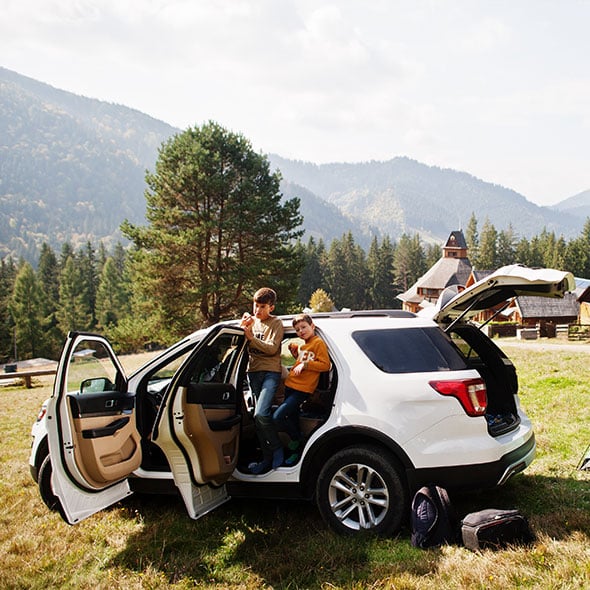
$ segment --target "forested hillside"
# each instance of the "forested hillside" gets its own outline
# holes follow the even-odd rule
[[[107,244],[120,238],[118,227],[126,217],[137,223],[144,218],[144,170],[152,167],[157,157],[157,147],[175,131],[172,127],[131,109],[76,96],[50,87],[0,68],[0,257],[8,253],[31,260],[38,257],[39,248],[45,240],[58,249],[66,240],[76,244],[103,239]]]
[[[10,255],[36,263],[43,242],[58,250],[66,241],[75,246],[102,241],[108,249],[121,238],[119,228],[124,219],[141,224],[145,210],[145,171],[153,169],[161,143],[180,130],[130,108],[73,95],[0,67],[0,258]],[[310,237],[323,240],[326,244],[348,232],[366,249],[373,236],[399,239],[402,234],[418,234],[427,243],[442,243],[452,230],[464,228],[473,212],[482,224],[487,218],[499,231],[511,227],[517,236],[530,237],[545,230],[570,238],[580,233],[587,214],[588,207],[554,208],[538,207],[510,189],[486,183],[463,172],[427,166],[406,158],[397,158],[384,162],[318,165],[284,159],[277,155],[270,155],[272,169],[280,169],[283,179],[282,189],[286,198],[300,197],[305,241]],[[207,113],[195,113],[195,124],[207,119]]]
[[[488,219],[498,229],[506,229],[511,225],[520,236],[529,237],[545,229],[571,238],[580,231],[586,216],[572,215],[568,212],[535,205],[513,190],[482,181],[464,172],[429,166],[401,156],[385,162],[346,163],[318,165],[289,160],[273,155],[270,160],[282,171],[285,178],[306,188],[337,207],[345,214],[368,227],[378,228],[380,232],[396,239],[403,233],[419,233],[424,240],[443,241],[452,230],[465,228],[472,212],[480,220]]]

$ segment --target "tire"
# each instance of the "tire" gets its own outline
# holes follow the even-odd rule
[[[38,480],[38,484],[42,500],[51,511],[59,510],[60,504],[59,498],[54,493],[51,485],[52,467],[50,456],[48,454],[43,461],[39,470]]]
[[[340,534],[348,535],[364,531],[368,531],[381,535],[395,534],[400,529],[408,510],[407,494],[401,478],[392,455],[380,448],[369,446],[344,448],[329,459],[321,470],[316,487],[316,503],[323,518],[330,528]]]

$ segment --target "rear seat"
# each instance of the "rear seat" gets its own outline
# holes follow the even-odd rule
[[[316,389],[309,399],[302,404],[300,416],[300,427],[303,434],[306,438],[318,427],[326,421],[331,411],[336,388],[336,374],[333,367],[328,371],[321,373],[319,382]]]

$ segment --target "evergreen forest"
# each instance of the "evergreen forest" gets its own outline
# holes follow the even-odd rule
[[[120,352],[140,351],[148,347],[167,345],[184,334],[171,332],[155,325],[145,304],[144,283],[138,278],[131,250],[118,243],[109,252],[102,244],[89,243],[75,251],[69,243],[64,243],[59,253],[44,243],[37,267],[24,260],[16,261],[9,256],[0,261],[0,363],[40,357],[57,360],[65,336],[70,330],[99,332],[107,336]],[[347,308],[352,309],[400,308],[398,294],[405,291],[442,256],[441,246],[423,243],[418,235],[402,235],[398,241],[374,238],[367,251],[358,245],[350,232],[328,244],[311,238],[306,243],[296,242],[291,255],[300,262],[295,281],[282,288],[275,313],[291,313],[309,307],[316,311]],[[590,277],[590,218],[578,237],[567,240],[546,230],[530,239],[520,237],[511,229],[499,231],[486,219],[481,226],[473,214],[464,233],[469,249],[468,255],[474,269],[495,269],[507,264],[519,263],[532,267],[547,267],[568,270],[578,277]],[[237,317],[249,307],[252,293],[248,291],[241,294],[219,319]],[[196,314],[183,327],[188,330],[195,330],[211,323]]]

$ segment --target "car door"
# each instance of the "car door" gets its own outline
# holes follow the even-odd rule
[[[554,298],[562,298],[566,292],[575,291],[575,279],[570,272],[552,269],[533,269],[519,265],[509,265],[496,270],[485,278],[475,283],[466,289],[462,289],[458,286],[453,286],[444,291],[434,307],[425,309],[420,315],[430,315],[440,324],[446,327],[468,319],[482,310],[490,309],[500,305],[520,295]]]
[[[245,350],[246,340],[242,329],[223,325],[213,330],[209,336],[187,360],[172,380],[163,401],[152,439],[164,452],[170,465],[176,485],[182,496],[190,516],[197,518],[229,499],[224,485],[236,467],[239,448],[239,437],[241,429],[242,385],[245,374]]]
[[[53,468],[52,487],[60,500],[62,517],[72,525],[132,493],[127,478],[142,465],[141,440],[136,424],[135,393],[127,391],[127,379],[121,365],[107,340],[97,335],[81,333],[69,333],[58,368],[53,394],[48,407],[48,436]],[[242,377],[245,340],[242,329],[216,327],[206,336],[178,369],[164,397],[151,438],[166,454],[175,482],[181,493],[191,517],[197,518],[228,499],[224,484],[237,462],[240,426],[239,402],[237,384]]]
[[[71,332],[67,337],[57,371],[53,394],[48,403],[47,425],[49,446],[52,465],[52,488],[60,500],[60,511],[66,521],[73,524],[131,494],[126,478],[141,464],[141,451],[140,438],[136,428],[134,396],[127,391],[126,376],[109,343],[102,337],[91,334]]]

